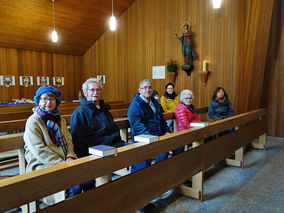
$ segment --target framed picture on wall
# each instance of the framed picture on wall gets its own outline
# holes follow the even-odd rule
[[[33,77],[31,76],[19,76],[20,84],[20,86],[25,86],[26,87],[34,85],[33,84]]]
[[[105,84],[105,75],[97,75],[97,80],[100,82],[98,83]]]
[[[37,85],[40,86],[45,86],[49,85],[49,77],[45,76],[37,76]]]
[[[165,79],[165,66],[152,66],[152,79]]]
[[[58,86],[59,87],[64,85],[64,77],[53,77],[53,84],[54,86]]]
[[[12,86],[16,85],[15,84],[15,76],[0,76],[0,85],[3,85],[7,87]]]

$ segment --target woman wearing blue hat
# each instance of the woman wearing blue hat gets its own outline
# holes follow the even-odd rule
[[[61,117],[57,108],[61,102],[61,91],[51,86],[47,87],[40,87],[37,91],[34,99],[36,106],[33,110],[34,114],[29,117],[26,123],[24,137],[25,147],[25,158],[27,162],[26,171],[29,172],[66,162],[77,158],[73,150],[72,138],[67,127],[65,119]],[[53,204],[65,199],[65,192],[63,191],[49,196],[42,199],[43,207]]]

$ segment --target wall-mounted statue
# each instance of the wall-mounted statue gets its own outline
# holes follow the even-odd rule
[[[196,56],[194,51],[192,47],[192,41],[190,29],[191,25],[187,22],[186,21],[183,25],[183,28],[184,32],[180,38],[176,32],[174,32],[177,38],[181,41],[182,45],[182,51],[184,58],[184,62],[185,64],[181,66],[182,69],[187,72],[188,75],[190,75],[191,71],[194,69],[193,60],[196,60]]]

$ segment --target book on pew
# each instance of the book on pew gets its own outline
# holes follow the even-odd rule
[[[191,122],[190,125],[192,127],[196,127],[200,128],[209,126],[209,122]]]
[[[95,146],[89,147],[89,154],[98,155],[96,156],[103,157],[112,155],[116,155],[117,153],[117,148],[115,147],[104,145],[99,145]]]
[[[141,134],[141,135],[134,136],[134,141],[140,142],[144,142],[149,143],[155,142],[159,140],[158,136],[152,135]]]

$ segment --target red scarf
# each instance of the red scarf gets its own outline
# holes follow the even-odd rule
[[[221,97],[216,97],[216,99],[215,100],[219,103],[227,104],[227,99],[225,97],[219,98]]]

